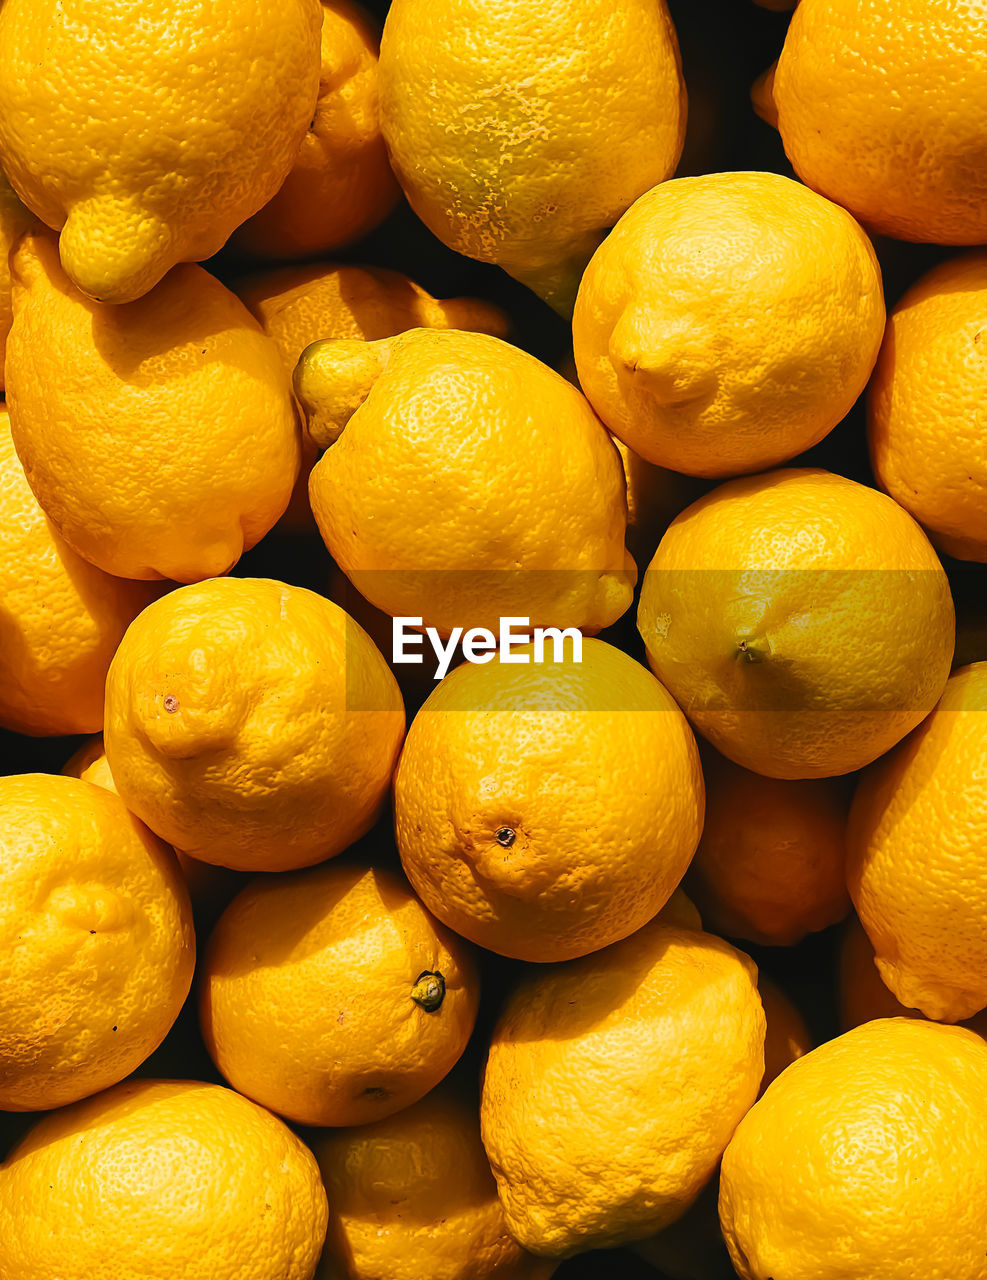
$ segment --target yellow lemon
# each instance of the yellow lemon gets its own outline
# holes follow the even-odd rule
[[[22,733],[42,736],[94,732],[102,727],[105,677],[111,659],[129,623],[157,593],[150,584],[111,577],[79,557],[54,530],[33,496],[13,446],[6,409],[0,406],[0,726]]]
[[[574,351],[581,387],[608,427],[647,461],[697,476],[722,476],[774,466],[814,445],[842,420],[865,387],[880,346],[885,318],[880,269],[868,237],[848,213],[798,183],[771,173],[718,173],[666,182],[637,199],[596,252],[580,284],[573,322]]]
[[[9,260],[10,250],[22,234],[28,230],[34,221],[33,216],[18,199],[1,171],[0,173],[0,392],[3,392],[6,342],[13,319],[12,288]]]
[[[904,1006],[886,985],[876,965],[874,948],[858,917],[854,914],[846,923],[841,940],[838,963],[839,1010],[842,1029],[847,1030],[876,1019],[903,1016],[913,1018],[926,1017],[919,1010]],[[987,1039],[987,1009],[959,1023]]]
[[[278,348],[290,376],[306,346],[321,339],[361,339],[369,341],[390,337],[414,328],[461,329],[485,333],[501,338],[508,336],[508,318],[495,304],[476,298],[437,299],[403,273],[377,267],[318,263],[244,276],[233,287]]]
[[[419,616],[446,635],[459,625],[498,628],[502,616],[526,616],[531,624],[599,630],[615,621],[630,605],[636,571],[624,544],[626,525],[625,487],[619,454],[581,393],[531,355],[488,335],[452,330],[415,329],[377,342],[343,341],[315,343],[302,354],[294,384],[313,440],[327,449],[310,476],[310,497],[320,531],[334,560],[366,598],[391,616]]]
[[[909,240],[949,244],[979,244],[987,240],[987,95],[982,70],[987,50],[987,26],[978,7],[952,0],[801,0],[792,18],[774,77],[772,92],[784,148],[801,180],[843,206],[877,232]]]
[[[915,521],[886,495],[841,476],[814,469],[787,469],[725,483],[685,510],[669,527],[644,578],[637,621],[652,667],[698,729],[728,758],[757,773],[792,779],[831,776],[856,770],[888,750],[932,710],[948,677],[955,625],[948,580],[933,549]]]
[[[207,1047],[221,1072],[239,1092],[299,1123],[311,1125],[359,1125],[388,1116],[417,1101],[449,1072],[461,1055],[472,1031],[478,1004],[478,982],[468,946],[435,922],[401,880],[387,872],[333,863],[292,875],[257,880],[243,890],[226,910],[212,935],[201,988],[201,1024]]]
[[[227,869],[200,861],[178,852],[177,857],[189,894],[197,924],[211,925],[242,885],[243,876]],[[98,734],[83,743],[64,765],[61,771],[63,775],[82,779],[118,794],[105,754],[102,734]]]
[[[381,124],[395,170],[414,210],[441,241],[469,257],[498,264],[563,312],[570,311],[580,274],[603,235],[637,196],[673,174],[684,139],[685,99],[676,36],[664,0],[619,0],[606,7],[593,0],[551,0],[534,6],[518,0],[393,0],[385,23],[380,56]]]
[[[733,1263],[741,1280],[798,1280],[828,1276],[849,1280],[913,1280],[919,1271],[928,1280],[983,1280],[987,1275],[987,1164],[983,1155],[987,1139],[987,1043],[970,1031],[897,1017],[868,1023],[813,1050],[786,1069],[740,1123],[723,1157],[720,1186],[720,1219]]]
[[[659,919],[602,952],[528,973],[510,997],[495,1029],[484,1072],[481,1119],[483,1141],[494,1172],[511,1234],[529,1250],[552,1257],[648,1237],[683,1214],[712,1175],[733,1130],[756,1098],[764,1068],[765,1022],[752,961],[718,938],[664,924]]]
[[[130,1280],[312,1280],[327,1229],[327,1202],[313,1155],[280,1120],[227,1088],[193,1081],[142,1080],[129,1082],[40,1121],[0,1167],[0,1273],[8,1280]]]
[[[704,832],[688,873],[689,891],[710,930],[764,945],[792,946],[812,931],[822,930],[842,919],[850,907],[845,881],[847,809],[850,800],[841,781],[831,779],[791,780],[762,777],[717,757],[706,761],[707,803]]]
[[[49,235],[28,235],[12,255],[15,317],[7,348],[7,397],[14,442],[32,489],[53,525],[74,550],[98,567],[122,577],[192,581],[226,572],[277,520],[286,507],[299,466],[300,443],[290,389],[276,349],[238,299],[198,266],[178,266],[151,294],[124,307],[89,302],[70,284],[59,265],[56,247]]]
[[[128,812],[120,799],[100,787],[71,778],[28,773],[0,780],[0,1108],[21,1111],[60,1107],[116,1083],[140,1065],[161,1043],[181,1009],[191,982],[196,948],[189,901],[174,855]],[[0,1265],[5,1280],[12,1274]]]
[[[312,1144],[333,1210],[318,1280],[467,1280],[547,1280],[557,1264],[528,1254],[509,1236],[491,1171],[480,1138],[477,1109],[443,1085],[417,1103],[388,1118],[354,1128],[323,1131]]]
[[[914,733],[862,777],[851,812],[848,847],[848,883],[858,915],[873,944],[880,975],[903,1006],[918,1008],[930,1018],[952,1022],[967,1018],[987,1006],[987,884],[979,870],[987,786],[987,751],[982,718],[987,708],[987,663],[979,662],[953,673],[935,710]]]
[[[978,425],[980,409],[987,387],[982,345],[987,339],[987,253],[977,253],[940,265],[912,287],[893,310],[870,389],[868,427],[871,456],[878,482],[925,527],[934,542],[952,556],[981,561],[987,560],[987,453]]]
[[[314,863],[339,853],[371,827],[388,790],[404,731],[404,710],[399,687],[380,653],[359,626],[337,606],[310,591],[269,580],[220,578],[173,592],[144,611],[128,631],[112,663],[107,681],[105,743],[107,759],[120,796],[160,836],[191,857],[241,870],[284,870]]]
[[[285,0],[277,5],[239,0],[216,6],[200,0],[162,0],[150,7],[137,0],[7,0],[0,14],[0,160],[20,198],[47,226],[60,231],[59,252],[67,277],[88,297],[113,304],[131,301],[145,294],[178,262],[204,260],[218,251],[235,228],[274,195],[291,168],[315,108],[319,82],[319,0]]]
[[[427,907],[455,931],[498,953],[531,961],[562,961],[594,951],[636,931],[664,906],[690,863],[703,824],[703,781],[696,744],[684,715],[649,671],[627,655],[599,640],[584,640],[579,663],[568,646],[564,661],[537,662],[538,652],[529,646],[513,655],[520,664],[461,665],[442,680],[413,721],[395,779],[395,832],[404,870]]]
[[[436,299],[408,277],[396,271],[351,265],[321,263],[310,266],[290,267],[243,277],[232,286],[277,346],[290,377],[305,347],[319,339],[380,339],[417,327],[468,329],[506,338],[509,323],[505,314],[493,304],[474,298]],[[312,439],[304,439],[302,465],[293,496],[281,524],[306,533],[315,527],[309,501],[309,475],[319,453]]]
[[[268,259],[303,257],[333,251],[361,237],[383,220],[401,193],[389,163],[379,123],[377,71],[379,28],[369,12],[350,0],[322,0],[321,69],[318,100],[311,123],[288,177],[270,201],[239,228],[232,239],[235,247]]]

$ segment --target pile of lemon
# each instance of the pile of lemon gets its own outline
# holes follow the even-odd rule
[[[987,7],[959,0],[769,0],[783,43],[777,62],[729,112],[756,112],[779,132],[791,170],[675,174],[685,142],[687,91],[673,18],[663,0],[392,0],[382,24],[349,0],[3,0],[0,16],[0,720],[0,1171],[0,1280],[469,1280],[653,1274],[686,1280],[987,1280],[987,661],[981,596],[987,558],[987,253],[944,250],[886,315],[881,263],[903,263],[901,241],[956,247],[987,244]],[[416,217],[442,245],[518,281],[491,297],[436,298],[399,271],[366,262],[394,219]],[[799,465],[860,401],[871,470]],[[507,297],[572,339],[557,369],[522,348]],[[760,975],[750,950],[778,973],[832,955],[800,991],[829,989],[833,1018]],[[433,678],[427,641],[453,659]],[[786,953],[820,931],[833,945]]]

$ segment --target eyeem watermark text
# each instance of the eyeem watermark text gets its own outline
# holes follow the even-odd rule
[[[484,664],[497,658],[501,663],[527,664],[561,663],[568,657],[577,664],[582,662],[582,634],[577,628],[531,627],[529,617],[502,617],[497,632],[481,627],[466,629],[457,626],[445,641],[435,627],[423,627],[423,617],[400,616],[392,618],[392,663],[422,665],[426,660],[426,641],[430,645],[436,661],[434,680],[441,680],[448,672],[457,649],[461,646],[464,659],[469,663]]]

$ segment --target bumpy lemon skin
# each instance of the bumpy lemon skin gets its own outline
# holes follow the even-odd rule
[[[420,616],[446,636],[457,626],[499,629],[502,616],[527,617],[531,626],[574,626],[593,633],[617,620],[631,603],[636,567],[624,544],[626,529],[625,483],[619,455],[582,394],[553,371],[526,353],[490,335],[454,330],[414,329],[387,340],[315,343],[304,352],[293,378],[310,437],[327,448],[309,479],[312,508],[332,558],[367,599],[391,616]]]
[[[476,1104],[458,1095],[450,1085],[442,1085],[412,1106],[387,1119],[353,1128],[323,1131],[312,1144],[334,1210],[318,1280],[418,1280],[426,1273],[431,1280],[548,1280],[558,1264],[526,1253],[509,1235],[480,1136]]]
[[[983,716],[987,708],[987,663],[979,662],[954,671],[934,712],[902,743],[863,774],[854,799],[849,826],[847,878],[854,905],[875,950],[877,967],[885,983],[904,1006],[918,1008],[929,1018],[952,1022],[966,1019],[987,1006],[987,935],[984,925],[987,897],[981,879],[974,871],[987,827],[984,770]]]
[[[764,945],[792,946],[808,933],[822,930],[844,918],[850,907],[846,884],[846,833],[849,793],[846,784],[837,779],[783,780],[756,775],[710,753],[704,762],[707,787],[706,819],[700,844],[688,871],[688,888],[709,930]]]
[[[217,7],[202,0],[165,0],[149,8],[138,0],[10,0],[0,15],[0,160],[21,200],[48,226],[59,232],[59,252],[67,276],[89,298],[118,305],[144,296],[176,263],[205,260],[221,249],[231,232],[273,196],[290,170],[312,118],[319,90],[321,5],[318,0],[287,0],[275,6],[260,0],[235,0]]]
[[[438,300],[409,277],[391,269],[342,263],[317,263],[249,274],[234,282],[232,287],[277,346],[290,376],[305,348],[321,339],[362,339],[370,342],[416,328],[429,328],[473,330],[504,339],[508,335],[509,319],[497,305],[478,298],[458,297]]]
[[[979,251],[942,264],[923,277],[905,294],[890,316],[882,350],[868,391],[868,436],[873,469],[880,485],[924,526],[934,544],[953,557],[984,562],[987,558],[987,455],[977,423],[979,408],[987,387],[981,345],[987,336],[987,254]]]
[[[686,98],[676,37],[664,0],[622,0],[604,8],[593,0],[548,0],[534,7],[519,0],[395,0],[389,9],[381,44],[380,83],[382,128],[394,169],[415,212],[443,243],[470,257],[498,264],[565,314],[570,314],[581,272],[603,235],[638,195],[672,175],[684,141]]]
[[[289,378],[306,346],[323,339],[353,339],[376,340],[418,327],[448,328],[474,330],[506,339],[510,327],[507,315],[494,304],[475,298],[436,299],[403,273],[382,268],[332,263],[319,263],[245,275],[231,285],[277,347]],[[309,500],[309,477],[320,450],[307,436],[303,441],[302,465],[291,501],[279,525],[294,532],[317,532]]]
[[[405,717],[401,692],[386,661],[363,630],[338,606],[311,591],[266,579],[218,578],[178,590],[156,602],[131,625],[111,664],[106,686],[105,750],[115,784],[126,803],[177,850],[204,861],[245,871],[286,870],[313,864],[339,853],[371,828],[387,795],[404,732]]]
[[[532,645],[516,651],[528,664],[460,665],[437,686],[413,721],[395,779],[395,833],[405,872],[429,909],[458,933],[502,955],[539,962],[567,960],[614,943],[648,922],[664,905],[682,877],[695,850],[703,824],[703,777],[695,741],[685,718],[668,693],[641,664],[601,640],[583,640],[581,660],[538,664]]]
[[[195,961],[195,938],[189,899],[175,856],[108,791],[91,783],[59,776],[24,774],[0,779],[0,825],[4,834],[0,875],[0,1109],[26,1111],[60,1107],[111,1086],[135,1070],[164,1040],[189,992]]]
[[[320,1126],[360,1125],[386,1117],[417,1101],[444,1078],[463,1053],[473,1028],[480,994],[470,947],[432,918],[400,878],[378,869],[332,862],[306,871],[254,881],[232,901],[213,932],[201,986],[200,1017],[205,1042],[217,1066],[237,1090],[298,1123]]]
[[[32,493],[14,449],[6,407],[0,406],[0,695],[0,727],[35,736],[89,733],[102,729],[105,677],[112,657],[130,621],[159,593],[155,585],[112,577],[79,557],[54,530]]]
[[[730,759],[753,772],[786,779],[820,778],[853,772],[885,753],[932,710],[946,683],[954,644],[955,616],[948,579],[927,537],[908,513],[884,494],[842,476],[812,468],[788,468],[726,482],[682,512],[667,529],[643,581],[637,622],[653,670],[686,712],[693,725]]]
[[[300,436],[290,388],[275,347],[237,298],[198,266],[178,265],[150,294],[124,307],[90,302],[71,285],[61,268],[53,238],[47,233],[24,236],[11,258],[15,317],[7,345],[7,399],[15,446],[34,494],[63,539],[83,558],[118,577],[192,582],[224,573],[273,526],[287,505],[300,463]]]
[[[987,1166],[983,1160],[987,1123],[983,1102],[987,1079],[987,1043],[968,1030],[903,1018],[873,1021],[818,1047],[785,1069],[740,1123],[723,1157],[720,1184],[720,1221],[734,1267],[742,1280],[838,1275],[847,1280],[913,1280],[917,1263],[929,1280],[985,1280],[987,1264],[983,1242],[987,1228]]]
[[[400,194],[380,131],[377,79],[379,24],[362,6],[347,0],[322,0],[321,67],[319,95],[310,127],[304,137],[293,166],[277,193],[235,232],[231,243],[238,249],[267,260],[302,258],[334,252],[368,233],[389,214]]]
[[[0,1168],[0,1271],[7,1280],[94,1280],[175,1280],[312,1280],[326,1231],[329,1208],[314,1156],[281,1121],[243,1097],[217,1085],[185,1080],[134,1080],[45,1118],[32,1130]]]
[[[815,444],[843,419],[867,384],[883,337],[885,317],[881,272],[868,236],[845,210],[795,182],[776,174],[737,172],[676,179],[653,188],[633,204],[594,255],[582,279],[573,318],[574,353],[581,387],[610,430],[647,461],[694,476],[720,477],[779,465]]]
[[[3,392],[6,342],[13,319],[12,289],[9,260],[10,251],[21,235],[29,229],[34,220],[33,216],[19,200],[4,176],[0,171],[0,392]]]
[[[483,1078],[481,1130],[512,1236],[535,1254],[557,1257],[646,1238],[683,1214],[709,1179],[736,1126],[756,1098],[764,1068],[765,1021],[752,961],[719,938],[669,925],[658,919],[621,942],[591,956],[530,972],[511,995],[493,1034]]]
[[[987,52],[987,31],[975,6],[956,0],[801,0],[792,18],[774,76],[772,95],[784,148],[801,180],[847,209],[870,229],[905,240],[943,244],[982,244],[987,238],[987,102],[981,68]]]

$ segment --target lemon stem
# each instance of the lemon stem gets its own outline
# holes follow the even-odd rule
[[[418,976],[410,997],[420,1008],[429,1013],[437,1011],[443,1002],[445,994],[445,983],[442,974],[438,972],[425,971]]]
[[[737,647],[736,656],[738,660],[751,664],[763,662],[771,655],[771,648],[770,643],[766,637],[755,637],[743,639]]]

